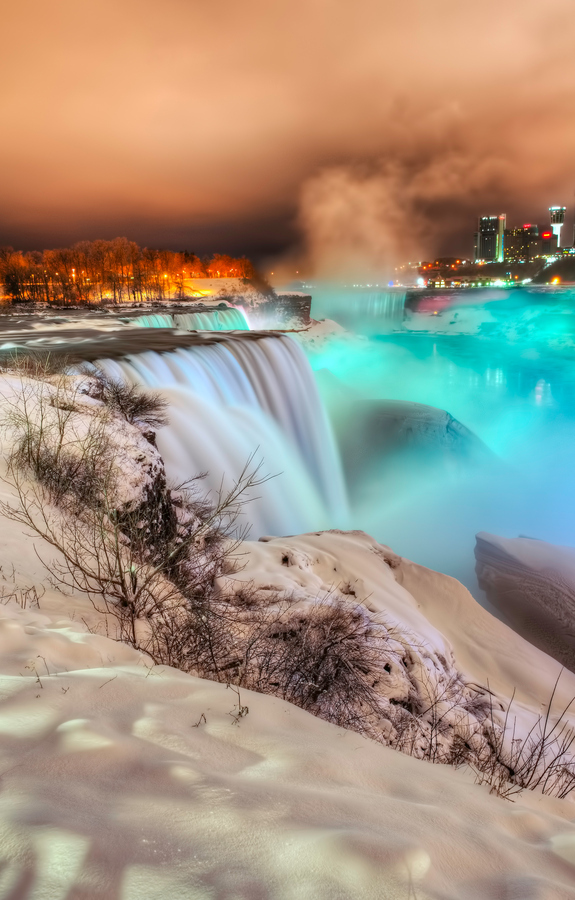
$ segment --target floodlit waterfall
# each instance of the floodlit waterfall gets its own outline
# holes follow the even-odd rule
[[[176,327],[185,330],[249,330],[249,326],[242,311],[235,308],[224,309],[207,312],[196,312],[177,314],[174,317]]]
[[[161,328],[177,328],[188,331],[203,330],[215,331],[238,330],[249,330],[249,326],[241,310],[234,308],[171,314],[161,313],[140,316],[132,320],[132,324],[142,327]]]
[[[316,319],[328,318],[334,320],[349,330],[365,333],[393,331],[400,328],[403,320],[406,291],[399,289],[320,287],[313,290],[312,309],[312,316]]]
[[[97,364],[111,375],[145,387],[159,390],[170,401],[169,424],[158,432],[157,441],[171,479],[179,483],[207,470],[207,485],[213,491],[218,491],[223,477],[228,485],[238,478],[249,457],[255,453],[255,460],[262,460],[262,473],[274,476],[257,489],[258,498],[246,505],[246,516],[253,526],[253,535],[287,533],[330,527],[345,527],[347,520],[344,482],[332,433],[307,360],[298,345],[287,336],[246,340],[238,338],[161,353],[150,351],[128,356],[117,361],[103,360]]]
[[[160,328],[175,328],[174,318],[169,314],[158,314],[160,313],[140,316],[131,320],[131,324],[141,327]]]
[[[354,297],[351,305],[355,313],[359,313],[363,312],[369,315],[386,321],[397,322],[402,322],[406,292],[404,291],[390,290],[388,291],[379,291],[369,292],[360,297]]]

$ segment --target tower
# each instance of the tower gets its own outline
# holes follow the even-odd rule
[[[549,207],[550,221],[552,230],[557,236],[557,246],[561,247],[561,230],[565,220],[566,207],[557,206]]]

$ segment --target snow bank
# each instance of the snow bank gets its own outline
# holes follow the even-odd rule
[[[401,557],[363,532],[344,532],[330,531],[289,537],[262,538],[259,542],[248,543],[249,552],[244,569],[235,577],[255,584],[263,589],[290,591],[309,599],[333,592],[345,596],[365,605],[375,616],[381,614],[397,624],[406,632],[416,636],[420,646],[456,665],[468,680],[480,684],[489,683],[491,690],[509,698],[515,690],[516,701],[526,709],[537,711],[547,702],[560,669],[559,665],[481,607],[465,587],[454,579],[418,565]],[[557,702],[566,704],[575,694],[575,676],[566,671],[560,683]]]
[[[193,897],[356,898],[427,898],[500,900],[504,896],[566,900],[575,892],[575,834],[571,804],[525,793],[517,804],[499,800],[473,784],[470,773],[421,762],[315,718],[275,698],[242,691],[240,698],[225,686],[196,679],[165,667],[151,667],[144,656],[99,634],[88,633],[81,619],[91,614],[82,601],[48,592],[39,610],[0,606],[0,736],[3,782],[0,822],[1,896],[133,900],[188,900]],[[287,546],[314,559],[317,579],[328,554],[338,558],[340,574],[358,576],[346,566],[369,560],[369,540],[361,536],[327,535],[288,539]],[[384,595],[411,622],[424,620],[416,602],[390,575],[379,588],[378,605]],[[291,579],[303,568],[272,565],[271,556],[280,550],[279,539],[253,547],[252,573],[264,566]],[[376,557],[360,579],[367,588],[383,562]],[[239,702],[250,711],[239,719]],[[436,639],[436,632],[427,625],[426,636]]]

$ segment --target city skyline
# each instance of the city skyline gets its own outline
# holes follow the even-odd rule
[[[508,228],[507,216],[504,212],[497,215],[482,215],[478,217],[478,227],[474,235],[474,244],[473,257],[474,261],[493,262],[514,261],[542,256],[550,256],[560,251],[572,249],[575,245],[575,222],[571,234],[569,228],[563,232],[566,222],[567,207],[558,205],[548,206],[548,223],[544,225],[539,222],[531,222],[520,225],[515,224]]]

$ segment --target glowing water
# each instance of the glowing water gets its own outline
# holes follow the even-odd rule
[[[523,534],[575,547],[575,471],[573,451],[575,444],[575,321],[572,291],[519,291],[490,293],[482,299],[481,292],[446,293],[436,316],[438,297],[422,296],[423,312],[409,313],[405,325],[412,330],[382,335],[373,319],[370,338],[334,338],[328,345],[308,351],[314,369],[331,372],[331,382],[321,373],[332,415],[337,416],[344,397],[414,401],[447,410],[479,436],[498,458],[481,466],[464,463],[455,470],[443,468],[429,451],[394,458],[379,456],[376,446],[352,502],[353,525],[364,528],[405,556],[457,577],[475,590],[473,549],[475,533],[481,530],[512,537]],[[319,317],[312,305],[312,316]]]
[[[575,316],[571,293],[545,290],[422,294],[407,298],[400,292],[363,292],[360,298],[325,290],[314,295],[313,318],[328,315],[363,333],[363,337],[346,336],[307,350],[331,410],[338,428],[356,428],[361,398],[417,402],[445,409],[475,432],[493,452],[489,461],[441,459],[432,434],[423,436],[420,450],[391,454],[376,442],[363,448],[361,467],[347,473],[353,477],[352,525],[369,531],[402,554],[459,578],[475,590],[473,550],[475,532],[482,530],[509,536],[526,534],[558,543],[575,544],[575,482],[572,447],[575,441]],[[249,455],[258,447],[267,473],[283,473],[259,489],[261,499],[248,506],[255,534],[288,532],[347,525],[342,479],[326,416],[300,350],[288,337],[231,341],[165,353],[146,352],[104,366],[133,382],[162,390],[171,401],[171,425],[159,433],[158,442],[173,480],[183,480],[200,471],[209,470],[211,488],[217,489],[223,471],[229,481],[237,477]]]
[[[132,324],[142,327],[161,328],[177,328],[188,331],[205,330],[215,331],[238,330],[249,330],[249,325],[242,311],[234,308],[218,309],[200,312],[178,313],[174,314],[160,313],[145,315],[132,319]]]
[[[313,291],[312,314],[315,319],[330,318],[349,329],[360,333],[376,331],[382,333],[399,328],[403,320],[406,291],[401,289],[357,288],[325,288],[319,287]]]
[[[171,328],[175,327],[173,317],[169,314],[151,314],[140,316],[131,320],[131,324],[141,327],[162,328]]]
[[[180,482],[204,471],[208,471],[207,485],[216,492],[224,475],[227,484],[237,479],[249,456],[254,453],[263,460],[263,472],[276,476],[258,489],[259,498],[250,503],[246,511],[256,536],[265,533],[291,533],[325,527],[346,526],[346,504],[344,483],[330,427],[309,366],[300,348],[287,336],[244,341],[237,338],[216,344],[177,350],[161,354],[150,351],[117,361],[105,360],[99,363],[108,373],[133,383],[160,390],[170,400],[169,425],[158,432],[158,444],[171,479]]]
[[[217,310],[206,312],[176,314],[174,317],[176,327],[184,330],[249,330],[249,325],[242,311],[235,308],[221,310]]]

